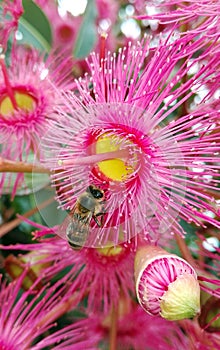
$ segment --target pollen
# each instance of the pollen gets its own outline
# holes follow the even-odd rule
[[[134,151],[130,155],[128,150],[127,157],[123,158],[124,159],[117,158],[104,160],[97,163],[99,171],[106,177],[114,181],[122,182],[127,180],[135,171],[138,163],[138,158]],[[118,151],[122,149],[121,148],[123,141],[123,137],[117,136],[110,134],[106,133],[98,138],[95,146],[95,150],[96,154],[100,154],[108,152]],[[130,141],[126,139],[126,149],[130,150],[129,149],[129,145],[131,150],[136,146]]]
[[[111,247],[97,248],[97,252],[98,251],[100,255],[107,256],[116,256],[120,254],[121,253],[123,248],[121,246],[117,246],[115,247]]]
[[[17,106],[17,107],[23,111],[29,112],[33,111],[36,105],[36,101],[35,98],[26,92],[14,91],[14,95]],[[7,117],[13,114],[15,110],[10,97],[6,94],[1,98],[0,105],[0,112],[3,117]]]

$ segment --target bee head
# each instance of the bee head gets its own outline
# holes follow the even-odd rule
[[[104,191],[93,185],[92,185],[88,186],[88,187],[86,191],[89,193],[91,193],[92,196],[96,199],[102,199],[104,196]]]

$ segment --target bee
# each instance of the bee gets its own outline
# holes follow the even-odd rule
[[[77,250],[81,248],[85,243],[89,235],[90,221],[91,223],[92,218],[99,227],[103,226],[104,209],[104,205],[105,197],[104,191],[94,185],[89,185],[83,193],[79,196],[73,209],[70,213],[71,220],[68,226],[66,231],[66,235],[68,242],[72,248]]]

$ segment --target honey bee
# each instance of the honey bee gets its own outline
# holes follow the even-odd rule
[[[104,208],[104,204],[105,196],[104,191],[94,185],[91,185],[87,187],[86,191],[79,196],[73,209],[70,213],[71,220],[68,226],[66,231],[66,235],[68,242],[72,248],[77,250],[82,248],[88,238],[89,232],[90,223],[92,218],[100,228],[103,224]]]

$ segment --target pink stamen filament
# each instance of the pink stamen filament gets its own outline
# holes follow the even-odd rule
[[[104,75],[105,69],[104,70],[105,62],[105,55],[106,41],[107,35],[106,33],[102,33],[101,35],[100,42],[100,66],[102,69],[103,79],[105,95],[105,99],[107,100],[107,88],[106,79]]]
[[[126,158],[126,159],[130,156],[131,156],[128,150],[117,150],[119,151],[114,151],[110,152],[97,154],[84,157],[79,157],[73,160],[59,160],[58,163],[60,165],[87,165],[97,163],[102,161],[107,160],[118,158]]]
[[[0,58],[0,64],[2,71],[4,79],[7,92],[13,106],[15,110],[18,110],[18,106],[14,95],[14,92],[10,83],[6,66],[4,62],[3,55],[1,55]]]
[[[209,323],[208,322],[204,328],[203,326],[203,330],[205,330],[209,327],[212,326],[212,323],[220,318],[220,314],[219,312],[216,316],[211,319]]]
[[[210,128],[213,124],[212,122],[205,131],[201,134],[200,139],[202,139],[206,133],[210,130]]]
[[[105,57],[105,51],[106,43],[107,33],[102,33],[100,39],[100,65],[101,65]]]

